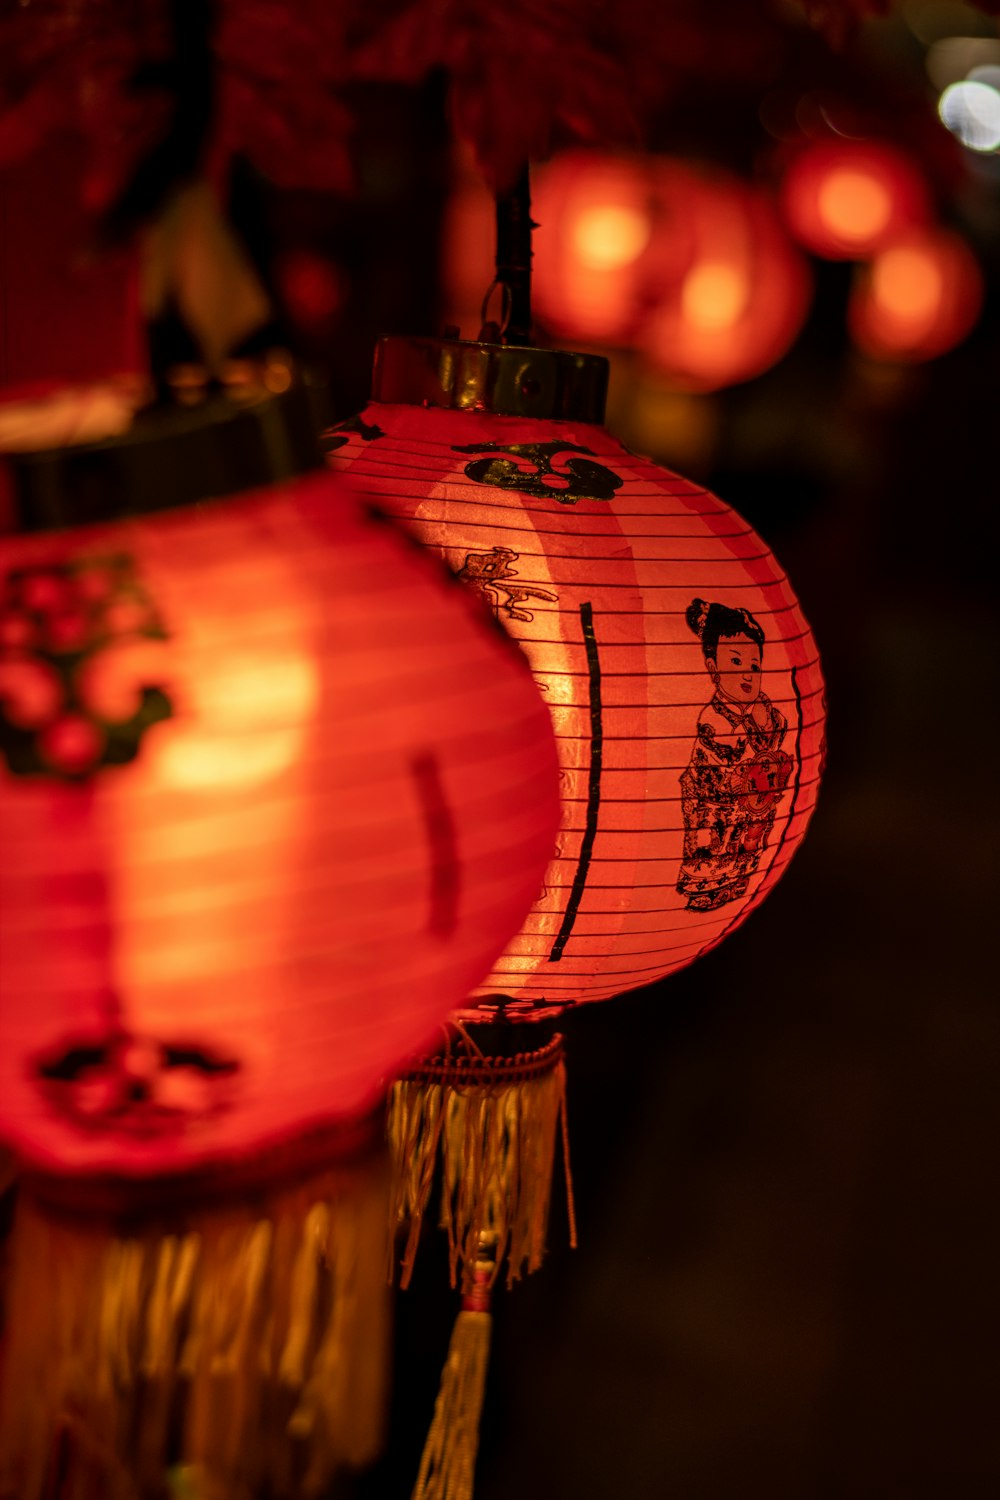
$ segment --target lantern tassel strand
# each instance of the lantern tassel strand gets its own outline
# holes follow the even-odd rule
[[[381,1436],[386,1352],[386,1291],[381,1271],[385,1226],[385,1176],[368,1165],[353,1176],[329,1174],[245,1206],[189,1213],[183,1232],[167,1233],[148,1225],[122,1233],[55,1213],[22,1194],[13,1231],[0,1424],[0,1500],[161,1500],[168,1491],[208,1500],[247,1500],[261,1492],[280,1500],[323,1494],[340,1465],[357,1466],[374,1458]]]
[[[485,1387],[492,1323],[489,1307],[491,1286],[497,1266],[485,1253],[475,1261],[471,1289],[465,1297],[453,1331],[429,1433],[411,1500],[472,1500],[474,1472]],[[484,1252],[493,1237],[483,1235]]]
[[[442,1166],[440,1217],[448,1238],[451,1281],[468,1292],[474,1280],[483,1234],[490,1236],[497,1252],[491,1275],[495,1278],[505,1255],[507,1285],[539,1267],[544,1256],[557,1140],[563,1144],[571,1245],[577,1244],[566,1118],[566,1077],[561,1036],[536,1052],[503,1059],[470,1055],[430,1060],[394,1083],[389,1099],[388,1132],[393,1164],[392,1222],[405,1233],[399,1283],[409,1285],[423,1221],[428,1208],[439,1158]]]

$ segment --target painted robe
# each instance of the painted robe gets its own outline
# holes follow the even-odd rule
[[[709,911],[744,896],[772,829],[778,800],[789,779],[793,762],[781,746],[787,727],[786,719],[761,690],[754,702],[744,707],[718,690],[700,715],[691,759],[680,779],[685,832],[682,868],[677,887],[691,909]]]

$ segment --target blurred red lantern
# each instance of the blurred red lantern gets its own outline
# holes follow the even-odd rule
[[[686,211],[691,247],[686,265],[647,312],[639,342],[648,357],[678,385],[689,390],[709,391],[750,379],[771,367],[787,352],[804,323],[811,294],[811,280],[806,262],[787,238],[769,194],[726,174],[703,174],[679,164],[665,164],[660,170],[661,198],[676,204],[675,220]]]
[[[447,560],[524,648],[553,717],[562,768],[563,823],[558,852],[527,922],[477,993],[480,1010],[529,1015],[620,993],[675,971],[721,939],[770,890],[800,841],[816,797],[823,730],[822,685],[814,643],[784,574],[762,541],[729,508],[702,489],[628,452],[600,426],[607,362],[590,356],[447,341],[384,339],[376,361],[375,398],[362,417],[336,436],[335,463]]]
[[[20,532],[0,538],[0,944],[0,1128],[44,1197],[136,1215],[169,1203],[174,1233],[192,1234],[191,1205],[258,1181],[344,1167],[370,1139],[364,1124],[393,1063],[422,1044],[476,982],[522,919],[550,856],[556,821],[556,769],[549,719],[522,659],[460,589],[329,474],[308,472],[315,450],[288,416],[289,400],[179,413],[107,443],[9,459]],[[384,1209],[347,1215],[341,1234],[316,1228],[312,1198],[281,1199],[294,1224],[259,1230],[252,1210],[181,1244],[143,1230],[134,1250],[136,1296],[129,1305],[124,1265],[91,1247],[70,1265],[29,1211],[15,1275],[25,1318],[11,1321],[5,1384],[39,1409],[10,1401],[0,1447],[0,1494],[38,1495],[64,1403],[76,1403],[123,1462],[165,1453],[169,1424],[135,1375],[136,1432],[102,1395],[109,1353],[107,1298],[135,1322],[127,1359],[173,1372],[192,1359],[186,1450],[228,1494],[240,1489],[267,1443],[256,1443],[261,1380],[290,1391],[316,1447],[313,1489],[335,1459],[368,1457],[379,1418],[331,1372],[352,1339],[373,1360],[379,1341],[354,1293],[380,1278]],[[353,1291],[335,1314],[314,1287],[326,1273]],[[261,1346],[227,1357],[227,1341],[259,1318]],[[274,1279],[282,1290],[271,1322],[259,1288]],[[218,499],[257,476],[287,482]],[[106,1463],[82,1494],[109,1494]],[[47,1358],[44,1384],[19,1378]],[[74,513],[53,512],[57,495],[69,495]],[[175,1341],[191,1319],[189,1355]],[[120,520],[121,502],[146,512]]]
[[[917,362],[937,357],[960,343],[975,325],[983,300],[983,277],[974,255],[959,234],[940,228],[927,228],[900,235],[858,273],[848,309],[849,326],[855,343],[865,353],[879,359]]]
[[[533,238],[533,296],[538,313],[558,337],[612,344],[628,341],[642,314],[646,289],[643,269],[654,235],[656,207],[653,176],[645,159],[585,151],[566,152],[535,174],[531,213],[538,226]]]
[[[0,540],[0,809],[6,854],[0,876],[3,945],[0,1113],[6,1132],[33,1160],[65,1170],[160,1172],[248,1155],[288,1131],[368,1107],[386,1070],[421,1043],[483,973],[534,897],[551,848],[553,794],[548,726],[528,674],[463,597],[320,473],[289,488],[81,528],[36,531]],[[171,1129],[149,1134],[101,1127],[100,1088],[63,1090],[64,1109],[44,1081],[62,1048],[108,1050],[119,1033],[228,1058],[225,1111],[174,1115]],[[62,461],[83,475],[106,455],[81,448]]]
[[[866,259],[891,242],[902,231],[926,221],[930,213],[928,189],[917,165],[902,150],[883,142],[841,140],[812,143],[791,161],[781,187],[781,205],[792,234],[811,252],[828,259]]]

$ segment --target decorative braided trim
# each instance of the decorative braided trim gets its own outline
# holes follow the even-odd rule
[[[500,1057],[471,1053],[447,1054],[421,1060],[419,1064],[401,1074],[399,1082],[434,1083],[456,1087],[469,1085],[478,1087],[518,1082],[539,1076],[556,1068],[565,1056],[564,1037],[557,1033],[542,1047],[534,1051],[517,1053],[512,1057]]]
[[[440,1168],[439,1221],[448,1236],[451,1283],[470,1292],[483,1235],[497,1246],[493,1280],[505,1258],[507,1285],[538,1268],[544,1258],[557,1140],[562,1140],[571,1244],[577,1244],[566,1112],[566,1072],[562,1037],[558,1035],[537,1051],[506,1058],[469,1054],[435,1057],[412,1068],[391,1086],[388,1103],[387,1130],[392,1162],[391,1223],[405,1236],[400,1270],[400,1286],[409,1285],[423,1223]]]

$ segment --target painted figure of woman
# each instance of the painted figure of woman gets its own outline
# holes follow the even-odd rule
[[[682,868],[677,887],[691,909],[708,912],[745,895],[773,825],[777,802],[789,779],[793,761],[781,747],[787,727],[786,719],[760,688],[764,632],[749,611],[695,598],[686,612],[687,624],[700,639],[706,666],[714,684],[714,695],[700,713],[692,755],[680,779],[685,830]]]

